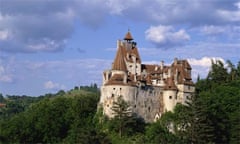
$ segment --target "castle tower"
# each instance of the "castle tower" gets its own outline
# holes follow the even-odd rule
[[[166,83],[165,87],[164,85],[163,99],[164,107],[164,111],[173,111],[174,108],[176,104],[177,92],[178,89],[177,88],[175,84],[174,85],[173,77],[169,77],[171,78],[167,78]]]

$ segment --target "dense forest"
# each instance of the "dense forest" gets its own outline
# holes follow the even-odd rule
[[[122,144],[143,143],[147,144],[172,143],[182,144],[191,143],[197,144],[214,143],[229,143],[236,144],[240,143],[240,61],[236,66],[227,60],[227,66],[220,61],[215,61],[212,65],[207,77],[203,79],[198,78],[196,85],[196,93],[191,97],[191,102],[186,105],[177,104],[173,112],[166,112],[157,122],[151,123],[146,123],[131,112],[129,104],[120,98],[114,104],[112,109],[116,117],[110,120],[102,114],[102,110],[98,106],[100,92],[96,85],[76,87],[66,92],[62,90],[55,94],[47,94],[39,97],[21,96],[12,96],[8,95],[4,97],[0,94],[0,143],[76,143],[87,144],[91,143],[100,144]]]

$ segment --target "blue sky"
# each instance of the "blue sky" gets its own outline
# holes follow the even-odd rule
[[[195,80],[198,74],[203,78],[205,77],[211,64],[211,59],[224,61],[231,60],[235,65],[240,59],[240,0],[234,0],[129,0],[127,1],[119,0],[11,0],[0,0],[0,93],[14,95],[29,95],[36,96],[52,92],[56,92],[61,89],[68,90],[75,86],[88,85],[92,83],[96,83],[100,86],[102,82],[102,73],[104,69],[109,69],[116,53],[116,41],[123,38],[129,28],[137,44],[143,63],[152,63],[157,64],[163,60],[167,64],[171,64],[174,58],[187,59],[193,68],[192,72],[192,76]]]

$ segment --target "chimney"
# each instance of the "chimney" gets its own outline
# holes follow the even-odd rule
[[[121,40],[117,40],[117,50],[119,48],[121,44]]]
[[[123,83],[126,84],[127,82],[127,75],[128,74],[124,73],[124,78]]]
[[[170,77],[172,72],[170,67],[168,70],[168,77]]]
[[[164,61],[162,61],[161,60],[160,65],[161,70],[163,70],[164,65]]]
[[[178,65],[177,64],[178,59],[176,58],[174,58],[174,65]]]

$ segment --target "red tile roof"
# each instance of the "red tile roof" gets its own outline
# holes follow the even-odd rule
[[[7,104],[1,103],[0,104],[0,108],[7,106],[5,105]]]
[[[174,82],[173,77],[169,77],[171,78],[167,78],[166,82],[165,80],[166,85],[164,86],[164,90],[177,90],[177,88]]]
[[[177,80],[179,84],[181,84],[194,85],[192,81],[191,74],[190,72],[192,68],[191,67],[187,60],[179,60],[175,61],[172,65],[173,70],[173,74],[176,75],[176,74],[178,75],[178,79]]]
[[[131,31],[128,31],[124,38],[124,40],[129,40],[129,41],[133,40],[133,38],[130,32]]]
[[[178,84],[195,85],[192,81],[191,74],[191,67],[187,60],[181,60],[175,59],[171,66],[167,66],[161,65],[157,65],[141,64],[141,60],[138,50],[135,44],[135,42],[131,42],[133,39],[130,32],[128,31],[125,37],[123,42],[119,43],[117,52],[112,66],[112,70],[117,70],[126,72],[127,80],[125,78],[125,83],[124,80],[124,74],[114,74],[109,80],[106,84],[107,85],[113,84],[124,85],[137,85],[137,84],[136,80],[140,82],[142,82],[148,85],[152,85],[152,80],[159,80],[163,79],[163,74],[168,74],[169,70],[171,71],[171,74],[166,77],[172,77],[170,78],[164,79],[164,83],[166,84],[164,88],[167,89],[176,90],[177,88],[174,81],[174,76],[178,77],[176,82]],[[128,71],[127,66],[127,62],[132,63],[134,62],[134,60],[141,65],[141,71],[146,71],[146,74],[139,76],[138,77],[130,73],[127,74]],[[106,75],[104,72],[104,76],[106,80]]]
[[[112,69],[115,70],[127,71],[126,62],[125,64],[124,55],[124,48],[121,46],[119,46],[115,59],[112,66]]]

